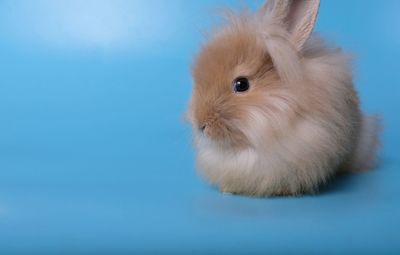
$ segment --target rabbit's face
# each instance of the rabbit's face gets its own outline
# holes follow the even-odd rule
[[[203,48],[196,60],[193,67],[194,89],[189,114],[196,136],[230,146],[268,146],[270,139],[278,139],[288,132],[291,124],[296,121],[301,112],[307,97],[303,86],[305,77],[300,57],[304,43],[309,37],[313,29],[320,1],[314,0],[270,0],[255,16],[240,15],[231,17],[229,25],[218,31],[210,41]]]
[[[204,47],[196,61],[193,69],[194,83],[194,90],[191,105],[190,113],[193,126],[196,133],[209,139],[229,145],[246,146],[251,145],[254,126],[266,128],[267,115],[273,111],[277,104],[284,104],[284,98],[278,98],[273,95],[280,94],[285,89],[281,86],[279,77],[273,65],[267,50],[262,40],[258,34],[250,30],[237,28],[233,31],[227,31],[221,34]]]

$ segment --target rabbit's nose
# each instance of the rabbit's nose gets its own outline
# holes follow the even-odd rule
[[[205,130],[207,126],[208,125],[204,124],[199,126],[199,129],[203,134]]]

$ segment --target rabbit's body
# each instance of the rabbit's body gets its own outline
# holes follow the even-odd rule
[[[339,50],[328,47],[319,39],[309,39],[317,13],[311,13],[308,18],[292,26],[300,29],[303,33],[297,34],[284,26],[283,20],[276,16],[291,6],[292,1],[288,0],[277,4],[272,1],[264,7],[264,11],[254,16],[242,16],[231,18],[230,24],[217,32],[215,36],[203,49],[196,62],[193,70],[195,85],[190,111],[198,154],[198,162],[204,176],[224,192],[261,196],[301,194],[307,192],[315,192],[321,184],[339,171],[349,171],[363,169],[375,159],[372,139],[376,139],[376,133],[371,133],[371,128],[364,126],[373,122],[365,120],[360,111],[358,97],[353,87],[351,70],[348,57]],[[242,92],[232,91],[232,82],[237,77],[246,77],[238,79],[243,83],[248,79],[249,87],[238,87]],[[304,0],[313,3],[308,9],[318,9],[319,1]],[[362,151],[361,145],[371,144],[368,153]]]

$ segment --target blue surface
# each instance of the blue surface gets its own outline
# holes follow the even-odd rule
[[[377,1],[323,1],[317,31],[358,55],[356,81],[366,111],[382,113],[385,121],[380,167],[376,171],[338,179],[327,187],[320,195],[297,198],[256,199],[223,195],[211,188],[196,175],[189,127],[182,119],[191,90],[190,61],[203,40],[202,36],[214,19],[211,11],[222,5],[237,7],[244,4],[239,1],[160,1],[21,1],[1,0],[0,8],[0,254],[28,254],[79,253],[89,254],[142,252],[183,253],[191,251],[202,253],[230,253],[385,254],[400,254],[400,155],[399,72],[400,46],[400,2],[395,0]],[[253,1],[253,8],[263,1]]]

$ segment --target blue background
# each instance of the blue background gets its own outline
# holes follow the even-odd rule
[[[376,1],[322,1],[317,31],[357,55],[356,81],[365,111],[382,114],[385,126],[380,168],[371,172],[337,179],[318,195],[299,198],[256,199],[223,195],[211,188],[196,175],[190,128],[182,119],[191,92],[190,63],[203,40],[203,33],[218,19],[213,12],[222,5],[238,8],[247,4],[242,1],[185,1],[181,0],[111,1],[23,1],[1,0],[0,5],[0,254],[84,253],[89,254],[142,252],[185,253],[189,252],[228,253],[386,254],[400,254],[400,171],[400,116],[399,112],[400,2],[395,0]],[[247,1],[253,9],[263,1]]]

